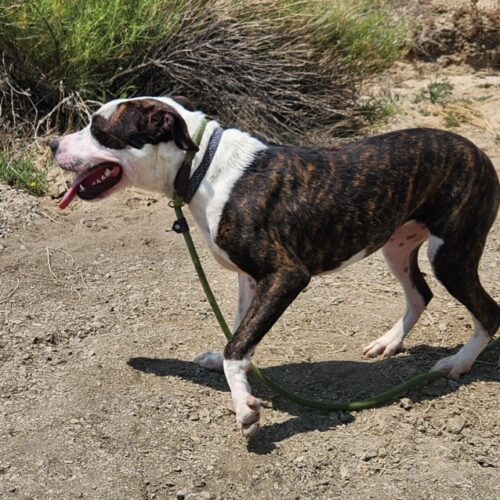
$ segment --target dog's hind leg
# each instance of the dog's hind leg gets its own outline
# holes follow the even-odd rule
[[[452,199],[453,203],[449,203],[439,211],[440,217],[435,220],[429,220],[427,225],[432,235],[430,242],[434,241],[434,245],[429,246],[429,258],[435,274],[451,295],[463,304],[471,314],[475,328],[473,336],[456,354],[440,360],[432,369],[446,371],[449,378],[457,378],[461,375],[470,371],[477,357],[500,327],[500,307],[482,287],[478,273],[478,268],[488,233],[494,222],[500,203],[500,185],[493,166],[486,156],[478,150],[474,153],[473,168],[464,171],[469,175],[472,170],[475,177],[474,182],[469,179],[463,180],[462,184],[467,187]]]
[[[418,319],[433,296],[418,266],[418,252],[421,245],[428,237],[429,233],[425,225],[414,221],[410,221],[399,228],[394,232],[389,241],[382,249],[383,254],[393,274],[402,285],[406,299],[406,311],[403,317],[386,333],[364,348],[363,353],[371,358],[380,355],[391,356],[400,350],[406,337]]]
[[[255,280],[249,276],[241,273],[238,273],[238,282],[239,294],[237,311],[233,326],[233,333],[236,331],[248,309],[253,298],[256,286]],[[222,353],[208,351],[198,354],[193,361],[201,367],[210,370],[223,372],[223,362],[224,358]]]
[[[480,353],[489,342],[500,326],[500,307],[489,295],[481,285],[477,270],[486,237],[487,228],[483,235],[473,234],[477,238],[474,242],[469,236],[468,241],[464,240],[442,238],[443,242],[434,256],[430,256],[436,276],[451,294],[465,306],[472,316],[474,327],[474,334],[466,344],[455,354],[440,360],[432,369],[447,372],[449,378],[457,378],[471,370],[473,364]],[[482,230],[476,226],[476,230]]]

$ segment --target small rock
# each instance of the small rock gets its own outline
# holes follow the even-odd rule
[[[176,493],[176,499],[179,500],[184,500],[186,496],[187,493],[185,491],[181,490]]]
[[[445,331],[448,329],[447,325],[444,323],[439,323],[438,328],[439,330],[444,332]]]
[[[446,430],[449,432],[453,434],[458,434],[461,432],[465,425],[465,421],[463,418],[459,417],[454,417],[447,422]]]
[[[475,461],[482,467],[487,468],[487,467],[496,468],[496,466],[491,459],[490,459],[486,457],[478,456],[480,457],[476,457]]]
[[[361,457],[363,461],[368,461],[378,456],[378,453],[375,451],[366,451]]]
[[[339,472],[340,470],[340,475],[343,480],[347,480],[350,476],[351,475],[348,466],[347,466],[343,464],[340,467]]]
[[[402,398],[400,402],[399,406],[406,410],[408,410],[412,408],[413,406],[413,402],[411,399],[407,398]]]

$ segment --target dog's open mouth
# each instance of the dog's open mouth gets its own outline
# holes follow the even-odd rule
[[[89,171],[78,175],[62,199],[59,204],[59,208],[63,209],[67,207],[77,194],[82,200],[90,200],[95,199],[114,186],[120,181],[123,171],[121,165],[114,163],[109,162],[101,164]]]

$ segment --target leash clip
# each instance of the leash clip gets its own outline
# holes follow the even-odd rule
[[[186,219],[184,217],[180,219],[174,222],[174,223],[171,230],[177,233],[177,234],[181,234],[189,231],[189,227]]]

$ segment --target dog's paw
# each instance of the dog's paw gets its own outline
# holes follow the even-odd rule
[[[207,352],[202,352],[194,358],[193,362],[205,369],[216,371],[223,372],[223,353]]]
[[[395,336],[391,330],[384,335],[375,340],[363,349],[363,354],[368,357],[376,357],[380,355],[384,357],[389,357],[395,354],[401,350],[403,345],[403,341],[399,335]]]
[[[432,371],[442,371],[446,373],[448,378],[453,379],[458,379],[462,375],[467,373],[471,371],[473,364],[473,360],[472,362],[463,356],[461,357],[460,352],[456,354],[442,359],[435,364],[431,370]]]
[[[240,403],[235,408],[237,423],[243,436],[247,439],[254,437],[258,432],[260,428],[259,424],[260,414],[260,404],[259,400],[249,393],[246,399],[246,403]]]

